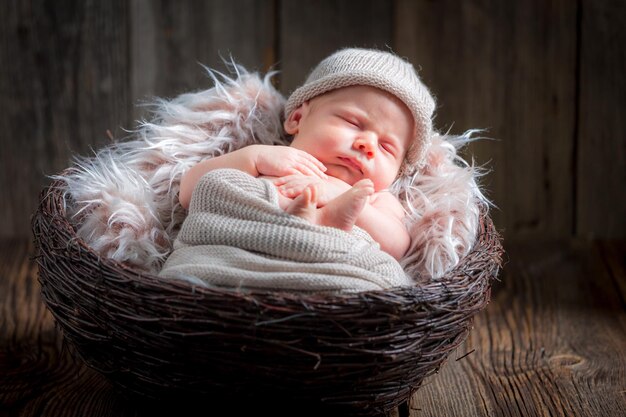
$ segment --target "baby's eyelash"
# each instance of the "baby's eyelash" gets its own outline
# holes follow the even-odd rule
[[[344,117],[343,119],[348,123],[356,127],[360,127],[360,124],[356,121],[349,118]]]
[[[387,143],[380,143],[380,146],[386,151],[392,154],[394,154],[394,150],[395,148],[391,145]]]
[[[337,116],[345,122],[354,126],[358,128],[362,127],[361,126],[360,122],[356,119],[350,116],[349,116],[338,114]]]

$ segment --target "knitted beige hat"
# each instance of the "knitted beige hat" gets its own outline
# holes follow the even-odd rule
[[[368,49],[349,48],[340,50],[321,61],[310,73],[305,83],[294,91],[287,100],[285,111],[286,118],[304,102],[324,93],[340,88],[357,85],[365,85],[375,87],[391,93],[407,105],[413,115],[415,122],[415,140],[407,153],[406,162],[401,171],[413,171],[424,166],[426,153],[432,133],[432,118],[435,107],[435,102],[428,89],[421,81],[412,65],[398,56],[388,52]]]

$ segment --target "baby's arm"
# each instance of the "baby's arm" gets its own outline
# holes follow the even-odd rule
[[[184,208],[188,208],[190,203],[193,190],[200,179],[204,174],[210,171],[221,168],[232,168],[241,170],[255,176],[259,176],[255,166],[251,149],[252,145],[229,153],[200,162],[184,173],[181,179],[179,195],[179,201]]]
[[[403,222],[403,218],[405,214],[404,210],[401,204],[393,195],[388,192],[378,192],[371,196],[368,204],[366,204],[357,219],[356,225],[368,232],[374,240],[380,244],[382,250],[388,253],[398,260],[404,256],[410,245],[411,239],[409,234]]]
[[[296,174],[326,178],[324,165],[318,160],[306,152],[286,146],[260,145],[251,145],[235,151],[203,161],[194,166],[182,176],[179,194],[179,201],[184,208],[188,208],[193,191],[197,183],[204,174],[215,169],[226,168],[238,169],[256,177],[261,175],[274,176],[282,176]]]

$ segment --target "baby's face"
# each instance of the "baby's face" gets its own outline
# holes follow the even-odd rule
[[[327,168],[326,174],[340,179],[352,185],[361,179],[368,178],[372,180],[377,191],[387,188],[395,179],[402,164],[413,136],[413,117],[408,108],[397,98],[383,90],[366,86],[354,86],[335,90],[317,97],[304,104],[294,111],[285,122],[285,132],[294,136],[291,146],[308,152],[322,162]]]

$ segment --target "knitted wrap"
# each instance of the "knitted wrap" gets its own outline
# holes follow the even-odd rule
[[[194,189],[188,215],[174,244],[174,250],[160,272],[160,276],[175,279],[185,279],[197,283],[223,287],[301,292],[350,292],[385,289],[397,286],[411,286],[415,283],[408,278],[396,260],[380,249],[379,245],[363,230],[355,226],[350,233],[337,228],[315,225],[299,217],[287,213],[278,206],[278,192],[271,182],[234,169],[217,169],[204,174]]]
[[[339,51],[322,60],[312,71],[304,84],[295,90],[287,100],[285,111],[286,118],[303,103],[317,96],[339,88],[360,85],[375,87],[390,93],[402,101],[410,110],[414,119],[414,140],[407,153],[404,170],[412,171],[423,168],[426,162],[425,156],[431,140],[432,130],[432,118],[435,107],[435,102],[428,89],[421,81],[412,64],[391,53],[382,51],[353,48],[347,48]]]

